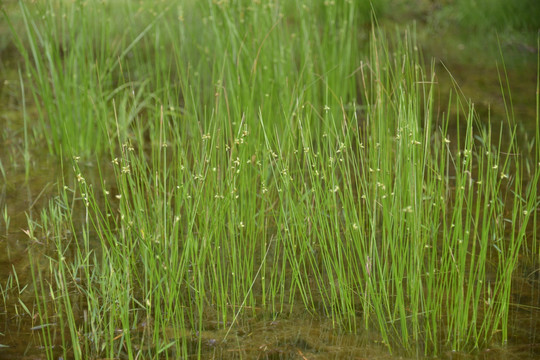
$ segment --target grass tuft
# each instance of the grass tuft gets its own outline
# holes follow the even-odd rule
[[[364,36],[360,31],[372,14],[355,1],[308,3],[263,1],[257,6],[243,2],[188,1],[180,6],[132,2],[92,3],[50,1],[31,9],[20,3],[26,38],[17,38],[28,83],[39,111],[39,122],[51,152],[70,156],[74,176],[64,178],[58,194],[38,220],[29,219],[29,229],[48,241],[30,254],[35,259],[45,252],[47,267],[34,265],[32,273],[43,344],[48,358],[154,358],[203,357],[203,333],[209,329],[221,329],[219,343],[224,347],[232,331],[256,318],[274,320],[301,313],[326,319],[337,329],[353,333],[372,329],[389,350],[434,356],[447,350],[474,351],[508,339],[510,290],[518,258],[531,239],[527,228],[536,223],[540,167],[527,167],[521,153],[509,104],[509,122],[497,137],[479,121],[474,104],[453,91],[444,114],[434,105],[438,82],[433,63],[425,66],[413,32],[389,36],[375,28]],[[108,19],[122,10],[118,24]],[[540,139],[537,114],[536,145]]]

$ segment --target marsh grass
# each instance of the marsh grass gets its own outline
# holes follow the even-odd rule
[[[35,246],[31,256],[47,253],[48,267],[35,266],[32,271],[44,347],[48,357],[81,358],[173,358],[202,355],[203,339],[195,334],[215,326],[227,331],[219,341],[224,345],[233,330],[253,317],[274,320],[299,311],[329,319],[335,328],[349,332],[376,331],[389,350],[435,356],[445,350],[473,351],[507,339],[511,281],[520,251],[530,236],[525,229],[537,217],[539,167],[525,171],[512,122],[508,124],[509,141],[493,143],[490,127],[481,127],[472,103],[455,94],[447,105],[457,109],[455,119],[433,107],[437,75],[422,63],[413,32],[387,37],[377,29],[364,36],[358,34],[366,15],[355,2],[242,4],[206,2],[186,3],[184,8],[158,5],[58,3],[50,1],[39,17],[20,3],[29,43],[18,41],[50,151],[72,156],[73,178],[65,177],[57,198],[30,227],[47,238],[47,246]],[[128,28],[105,20],[121,8]],[[93,160],[100,179],[92,181],[83,162]]]

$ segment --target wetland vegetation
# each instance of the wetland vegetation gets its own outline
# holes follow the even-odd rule
[[[54,359],[317,358],[507,356],[506,347],[519,344],[519,356],[538,356],[539,270],[540,141],[538,19],[529,15],[538,5],[523,8],[500,1],[444,1],[437,5],[423,1],[418,11],[400,1],[71,1],[5,3],[1,48],[12,55],[0,63],[6,76],[1,93],[4,109],[0,164],[2,186],[0,238],[6,251],[0,276],[1,312],[6,325],[0,332],[0,355]],[[464,33],[478,31],[498,40],[489,65],[495,77],[484,81],[499,100],[473,102],[451,67],[423,52],[449,51],[426,40],[426,29],[443,31],[457,23]],[[524,66],[533,86],[516,99],[512,73]],[[471,68],[478,69],[478,56],[463,54]],[[397,11],[420,22],[404,25]],[[481,22],[474,13],[483,10]]]

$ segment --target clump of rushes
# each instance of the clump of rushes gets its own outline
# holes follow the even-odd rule
[[[370,33],[368,57],[362,57],[356,40],[359,25],[355,2],[333,2],[310,6],[265,2],[258,7],[208,1],[198,3],[187,21],[177,7],[178,22],[158,22],[131,47],[133,62],[120,58],[118,68],[125,68],[127,94],[111,93],[108,102],[95,104],[107,113],[115,131],[106,130],[111,159],[97,162],[102,181],[91,184],[77,157],[73,162],[75,183],[67,184],[43,221],[56,254],[51,256],[48,269],[33,268],[40,316],[43,327],[43,341],[50,359],[59,335],[64,358],[174,358],[201,355],[202,337],[196,335],[212,324],[227,330],[221,341],[241,322],[255,316],[278,318],[298,309],[332,319],[335,328],[357,333],[365,328],[377,331],[389,349],[434,355],[444,350],[474,350],[507,338],[511,278],[532,215],[537,211],[538,167],[526,184],[513,129],[508,143],[492,144],[491,132],[478,128],[473,105],[456,97],[447,105],[458,109],[455,119],[446,114],[439,123],[433,103],[436,76],[422,66],[412,33],[389,44],[377,30]],[[107,181],[107,173],[112,166],[114,182]],[[128,95],[137,87],[141,97]],[[199,346],[187,346],[196,337]]]
[[[113,98],[132,99],[128,115],[120,130],[125,130],[136,114],[144,108],[145,101],[140,98],[146,83],[130,81],[130,69],[122,69],[122,63],[128,57],[133,56],[133,49],[149,31],[159,19],[158,15],[148,11],[137,13],[128,2],[101,3],[96,5],[80,1],[50,0],[29,6],[24,2],[19,2],[19,12],[10,17],[3,14],[11,29],[14,43],[20,53],[24,78],[28,83],[38,115],[40,131],[35,131],[36,141],[44,141],[51,153],[67,155],[73,154],[86,155],[105,152],[107,134],[117,130],[109,110]],[[123,18],[130,23],[117,22],[118,14],[131,13],[133,17]],[[147,24],[142,28],[134,24]]]

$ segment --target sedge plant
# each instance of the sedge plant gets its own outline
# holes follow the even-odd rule
[[[148,26],[118,42],[130,50],[102,47],[95,75],[86,75],[90,97],[64,105],[78,111],[100,131],[82,141],[61,124],[51,127],[51,148],[68,146],[74,176],[64,178],[58,196],[39,221],[49,243],[32,254],[46,253],[49,267],[33,267],[34,287],[47,357],[102,358],[153,358],[204,357],[205,345],[200,334],[211,327],[221,329],[220,346],[225,346],[236,329],[254,318],[275,320],[300,312],[326,319],[334,328],[349,332],[374,331],[389,350],[435,356],[446,350],[473,351],[508,338],[511,277],[528,236],[527,227],[537,214],[539,168],[525,175],[516,133],[510,122],[507,140],[493,134],[490,126],[482,127],[472,103],[455,93],[443,114],[434,106],[437,73],[424,65],[413,32],[387,37],[378,29],[359,37],[361,9],[353,2],[328,2],[323,5],[267,2],[256,7],[241,3],[203,1],[185,6],[198,15],[184,19],[185,7],[170,8],[178,21],[171,21],[171,12],[150,14]],[[47,68],[53,81],[42,78],[34,95],[45,96],[54,84],[63,96],[70,97],[68,78],[51,71],[65,62],[60,56],[46,62],[28,52],[25,60],[39,78]],[[96,181],[76,152],[95,145],[109,151],[93,160]],[[24,10],[30,38],[47,44],[28,10]],[[81,147],[60,139],[72,136]],[[128,13],[150,9],[125,7]],[[43,98],[45,108],[57,102]],[[77,56],[86,57],[82,44]]]

